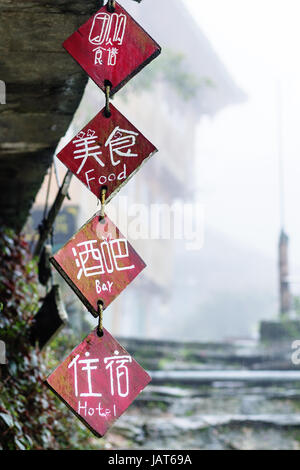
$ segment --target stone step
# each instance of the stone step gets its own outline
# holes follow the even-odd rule
[[[261,383],[265,384],[284,383],[300,382],[300,371],[290,370],[292,371],[248,370],[207,370],[203,371],[195,370],[158,370],[154,371],[149,371],[153,384],[164,384],[169,383],[194,385],[195,384],[203,384],[218,382],[239,382],[253,384]]]
[[[254,343],[250,346],[248,344],[206,343],[145,340],[119,338],[120,343],[129,351],[142,366],[148,369],[185,369],[189,368],[196,369],[222,368],[261,369],[293,370],[296,367],[292,364],[291,357],[292,352],[290,344],[280,345],[273,348],[261,346]]]
[[[162,417],[123,416],[115,425],[112,432],[122,436],[128,442],[133,443],[137,449],[157,449],[161,450],[174,449],[215,449],[219,450],[226,449],[250,449],[260,450],[283,449],[300,450],[299,438],[300,414],[260,414],[256,415],[238,414],[226,414],[220,415],[206,414],[201,416],[183,417],[166,416]]]
[[[287,449],[300,450],[300,369],[291,363],[291,344],[274,348],[267,348],[247,342],[214,344],[184,342],[120,339],[121,344],[151,373],[152,381],[134,402],[130,408],[115,425],[109,437],[111,448],[167,449]]]
[[[300,388],[288,390],[283,386],[259,387],[252,387],[242,386],[237,388],[227,387],[208,387],[201,385],[197,387],[185,389],[149,385],[135,401],[132,406],[136,408],[137,413],[141,410],[143,415],[158,416],[163,412],[176,416],[190,416],[206,414],[224,415],[229,413],[234,414],[276,414],[297,414],[300,409]]]

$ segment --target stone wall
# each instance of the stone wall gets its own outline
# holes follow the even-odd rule
[[[46,171],[51,162],[53,153],[59,140],[65,133],[81,98],[88,76],[62,47],[63,41],[101,7],[101,0],[0,0],[0,79],[6,83],[6,104],[0,104],[0,223],[4,224],[18,230],[22,228],[36,194],[42,182]]]

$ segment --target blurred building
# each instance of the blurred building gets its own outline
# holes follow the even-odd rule
[[[196,170],[196,151],[195,147],[197,127],[203,115],[212,116],[226,106],[241,102],[246,97],[233,81],[207,39],[197,25],[181,0],[172,0],[172,4],[158,0],[146,0],[139,5],[125,0],[120,2],[162,47],[162,54],[114,97],[114,104],[144,135],[156,145],[159,151],[122,190],[106,210],[115,222],[121,218],[115,219],[125,202],[130,210],[129,218],[132,222],[144,210],[146,219],[153,204],[165,204],[169,207],[176,201],[195,202],[196,189],[201,182],[197,181]],[[164,322],[164,335],[177,336],[175,330],[179,323],[171,321],[174,317],[183,315],[184,305],[188,300],[184,298],[184,289],[182,285],[182,301],[177,310],[174,306],[174,296],[178,297],[177,273],[184,273],[185,244],[175,242],[171,239],[150,239],[132,240],[133,245],[147,264],[147,268],[113,303],[105,313],[105,326],[115,334],[126,336],[160,336],[161,326]],[[61,142],[60,147],[64,145],[101,109],[104,103],[103,94],[93,83],[89,83],[81,104],[65,139]],[[96,198],[74,176],[70,190],[71,199],[65,204],[79,207],[77,226],[84,224],[98,209]],[[36,207],[43,205],[46,195],[46,180],[36,202]],[[53,201],[57,187],[53,178],[49,195]],[[65,171],[64,166],[57,162],[57,171],[61,180]],[[125,231],[120,220],[120,230]]]

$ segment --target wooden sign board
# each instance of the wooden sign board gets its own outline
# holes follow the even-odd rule
[[[157,150],[113,105],[110,105],[111,116],[108,119],[105,115],[105,108],[97,115],[77,134],[72,141],[59,152],[57,156],[78,179],[85,184],[90,191],[100,198],[102,188],[106,186],[106,202],[109,202],[113,197],[127,182],[138,170],[142,164],[150,158]]]
[[[50,261],[68,283],[88,309],[94,316],[98,317],[98,302],[102,300],[104,309],[121,293],[146,266],[143,261],[112,221],[105,215],[104,220],[99,220],[100,211],[78,231],[67,244],[52,257]]]
[[[121,88],[135,75],[144,67],[160,54],[161,48],[126,11],[116,2],[115,11],[112,13],[108,12],[107,7],[103,7],[64,42],[63,46],[81,66],[100,88],[104,91],[106,84],[111,84],[111,96]]]
[[[46,383],[89,429],[98,437],[102,437],[111,426],[130,405],[151,380],[150,376],[143,369],[111,335],[104,329],[103,336],[99,338],[96,329],[79,344],[67,358],[48,378]]]

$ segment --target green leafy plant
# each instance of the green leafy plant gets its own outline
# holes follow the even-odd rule
[[[200,79],[191,73],[186,71],[185,58],[184,54],[169,50],[166,49],[159,59],[148,65],[146,74],[141,73],[133,80],[135,81],[127,86],[127,91],[134,88],[135,93],[146,90],[151,90],[156,86],[158,82],[162,81],[170,86],[177,95],[183,100],[191,100],[197,93],[201,87],[208,87],[213,88],[215,85],[211,79],[211,78],[203,76]],[[126,94],[123,95],[126,99]]]
[[[0,230],[0,339],[5,342],[7,364],[0,367],[0,448],[10,450],[43,449],[70,449],[93,448],[93,439],[91,434],[47,388],[44,383],[44,379],[51,370],[46,362],[46,356],[55,357],[54,353],[41,354],[37,348],[31,346],[29,340],[29,333],[33,318],[39,306],[39,299],[36,263],[31,258],[27,244],[22,237],[17,236],[10,230]],[[65,352],[70,344],[61,337],[59,354]]]

